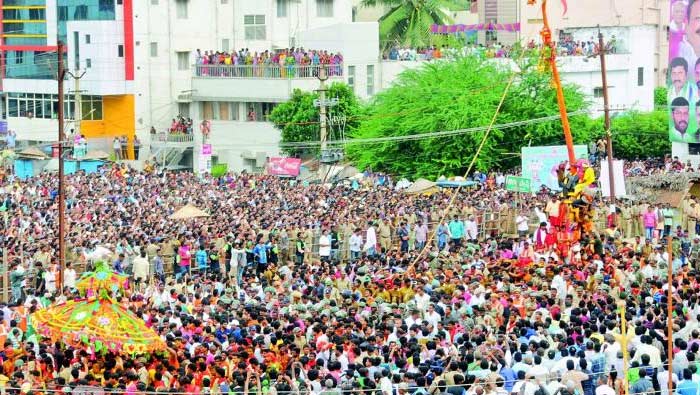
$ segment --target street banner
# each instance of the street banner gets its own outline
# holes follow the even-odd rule
[[[700,121],[696,110],[700,99],[698,81],[700,74],[700,65],[696,54],[700,53],[700,31],[695,21],[700,20],[700,1],[676,0],[670,0],[670,19],[668,27],[669,49],[668,59],[669,63],[667,81],[667,110],[669,114],[669,138],[671,142],[690,143],[700,143],[700,132],[698,128]]]
[[[269,175],[273,175],[291,177],[296,177],[299,175],[301,164],[301,159],[296,158],[270,157],[267,166],[267,172]]]
[[[623,167],[624,169],[624,160],[613,160],[613,171],[615,194],[616,197],[622,197],[626,196],[626,188]],[[601,160],[601,167],[599,180],[601,185],[602,195],[606,197],[610,197],[609,173],[607,160]]]
[[[509,191],[525,193],[531,193],[531,180],[528,178],[509,175],[506,178],[505,185],[505,189]]]
[[[552,190],[560,190],[557,177],[557,169],[562,162],[568,161],[568,153],[565,145],[559,146],[548,146],[522,147],[521,151],[522,157],[522,176],[531,180],[531,187],[533,192],[537,192],[543,185]],[[586,145],[574,145],[574,155],[578,159],[588,159],[588,150]]]

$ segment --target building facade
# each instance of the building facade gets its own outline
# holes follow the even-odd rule
[[[131,145],[137,136],[142,143],[139,159],[154,159],[173,168],[199,168],[204,145],[210,146],[212,161],[228,163],[231,169],[257,171],[264,166],[268,157],[279,155],[280,133],[266,118],[276,105],[289,99],[295,88],[307,91],[319,89],[318,70],[309,66],[265,64],[234,66],[197,64],[202,54],[213,51],[275,52],[292,46],[342,55],[342,62],[329,66],[329,83],[340,80],[350,85],[363,100],[390,86],[402,70],[423,66],[421,61],[382,61],[377,21],[359,22],[355,0],[262,0],[258,1],[200,0],[2,0],[3,41],[0,46],[2,81],[2,113],[9,129],[16,131],[19,141],[52,142],[56,140],[57,120],[56,46],[59,40],[66,43],[65,63],[72,76],[65,81],[66,101],[66,131],[80,132],[88,138],[90,149],[110,150],[114,136],[126,136]],[[653,107],[654,56],[644,44],[654,41],[658,32],[650,24],[609,29],[619,38],[621,51],[608,57],[608,73],[612,106],[645,109]],[[579,84],[597,108],[602,108],[599,60],[574,57],[561,59],[562,79]],[[513,0],[482,1],[456,15],[460,21],[477,21],[477,15],[495,15],[498,23]],[[192,119],[193,133],[185,136],[166,134],[177,115]],[[561,29],[575,39],[584,39],[594,34],[590,27]],[[488,39],[507,40],[502,34]],[[480,3],[491,8],[479,10]]]
[[[654,55],[654,79],[656,84],[664,86],[666,77],[668,45],[667,32],[669,24],[669,0],[587,0],[585,1],[567,1],[566,14],[561,1],[548,1],[547,15],[550,26],[553,30],[553,40],[558,41],[563,34],[572,29],[601,27],[605,30],[641,26],[650,26],[655,30],[651,41],[647,42],[647,50]],[[481,32],[480,43],[499,42],[507,46],[519,40],[527,42],[534,39],[538,43],[543,20],[541,7],[527,4],[529,0],[484,0],[478,2],[479,22],[492,22],[505,23],[520,22],[522,30],[518,33],[498,32]],[[604,33],[606,41],[612,38]],[[591,35],[597,42],[597,34]]]

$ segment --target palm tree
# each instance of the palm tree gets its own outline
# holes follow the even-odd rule
[[[362,0],[361,5],[365,7],[383,6],[389,9],[379,20],[379,30],[383,48],[393,45],[409,46],[414,48],[427,46],[431,44],[430,29],[433,24],[439,25],[452,23],[453,21],[449,14],[449,10],[456,10],[464,7],[459,7],[456,0]]]

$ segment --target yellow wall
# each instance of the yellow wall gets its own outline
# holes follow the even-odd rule
[[[129,157],[133,158],[132,146],[135,133],[135,122],[134,99],[134,95],[117,95],[113,96],[103,96],[103,120],[85,120],[81,122],[81,133],[89,140],[91,138],[108,138],[112,139],[116,136],[126,135],[129,140]]]

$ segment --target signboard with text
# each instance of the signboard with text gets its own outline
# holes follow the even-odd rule
[[[301,166],[301,159],[296,158],[270,157],[267,166],[267,172],[269,175],[273,175],[291,177],[297,177],[299,174]]]
[[[560,163],[568,160],[568,154],[566,145],[559,146],[549,146],[523,147],[521,151],[522,157],[522,176],[531,180],[531,186],[532,190],[537,191],[543,185],[552,190],[560,190],[556,171]],[[576,159],[588,159],[588,150],[586,145],[577,145],[573,147]]]
[[[506,176],[505,186],[506,190],[516,192],[527,193],[531,193],[531,181],[529,178],[514,176]]]

